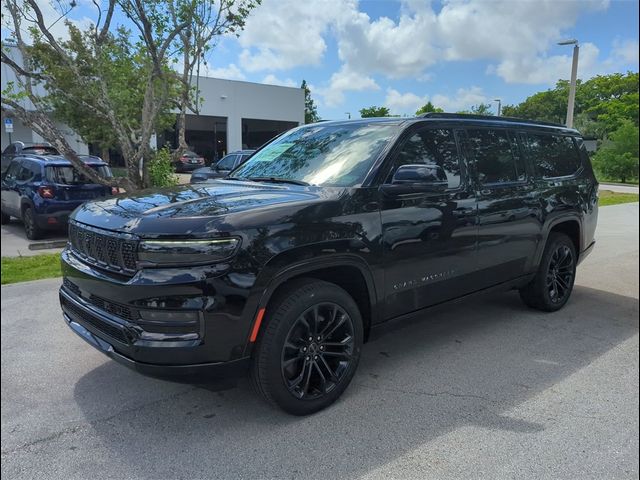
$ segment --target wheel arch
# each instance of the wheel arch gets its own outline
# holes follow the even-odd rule
[[[535,267],[537,268],[542,258],[545,247],[552,232],[559,232],[567,234],[573,243],[578,257],[584,249],[582,218],[576,213],[572,213],[556,217],[548,221],[543,231],[543,237],[535,257]]]
[[[301,262],[282,269],[275,274],[264,289],[253,313],[250,332],[254,329],[257,318],[262,316],[258,313],[263,309],[268,312],[269,303],[292,282],[301,278],[317,278],[338,285],[350,294],[359,307],[362,316],[365,341],[367,340],[372,325],[378,322],[378,311],[375,307],[377,302],[377,295],[372,273],[365,261],[356,256],[348,255],[340,255],[329,258],[321,258],[310,261]],[[254,344],[248,340],[247,345],[250,352]],[[258,325],[259,330],[263,329],[265,325]]]

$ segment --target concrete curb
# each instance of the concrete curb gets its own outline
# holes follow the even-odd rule
[[[55,240],[51,241],[47,241],[31,243],[28,246],[29,250],[41,250],[57,248],[63,248],[67,245],[67,240]]]

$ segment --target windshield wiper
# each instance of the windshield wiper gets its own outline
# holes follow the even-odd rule
[[[258,182],[284,183],[288,183],[296,185],[307,186],[311,185],[309,183],[301,180],[283,178],[269,177],[247,177],[246,180]]]

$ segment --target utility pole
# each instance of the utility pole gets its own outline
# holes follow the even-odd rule
[[[566,121],[566,126],[569,128],[573,128],[573,122],[576,90],[578,61],[579,53],[579,47],[578,40],[574,39],[570,39],[558,43],[558,45],[574,45],[573,54],[571,75]]]
[[[494,99],[495,100],[493,101],[498,103],[497,113],[497,116],[501,116],[501,99]]]

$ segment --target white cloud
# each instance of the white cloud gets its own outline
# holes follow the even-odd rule
[[[639,62],[639,43],[637,39],[630,39],[623,41],[616,39],[613,43],[613,48],[611,54],[612,61],[618,61],[621,63],[634,67],[637,71]]]
[[[232,63],[226,67],[220,67],[216,68],[205,65],[201,68],[201,75],[203,76],[223,79],[232,80],[245,80],[246,76],[238,66]]]
[[[269,74],[263,78],[261,83],[273,85],[283,86],[290,87],[297,87],[300,85],[296,81],[290,78],[287,78],[283,80],[279,78],[272,74]]]
[[[247,71],[278,70],[287,69],[303,65],[319,65],[327,48],[324,36],[330,25],[334,24],[343,11],[354,7],[354,1],[344,4],[335,0],[318,0],[311,2],[295,0],[265,0],[247,20],[245,28],[238,41],[243,48],[240,58],[240,63]]]
[[[543,84],[554,84],[560,79],[569,79],[571,71],[572,53],[567,55],[543,56],[532,58],[517,58],[505,60],[498,65],[490,67],[489,72],[493,71],[508,83]],[[581,45],[578,64],[578,78],[589,78],[598,72],[599,66],[598,60],[599,50],[594,44],[586,43]],[[572,52],[571,48],[566,49]]]
[[[428,96],[422,96],[422,97],[411,92],[402,93],[392,88],[388,88],[385,102],[385,106],[389,108],[392,114],[409,114],[413,115],[418,109],[429,101]]]
[[[491,102],[491,97],[487,96],[480,87],[474,86],[468,89],[462,88],[458,89],[454,96],[439,94],[434,95],[431,100],[435,107],[441,108],[446,112],[455,112],[463,110],[467,110],[471,107],[482,103],[486,104]]]
[[[344,102],[344,92],[353,91],[380,90],[380,88],[373,78],[355,72],[343,66],[340,70],[332,75],[327,87],[320,87],[315,90],[322,98],[323,104],[332,107],[338,106]]]

